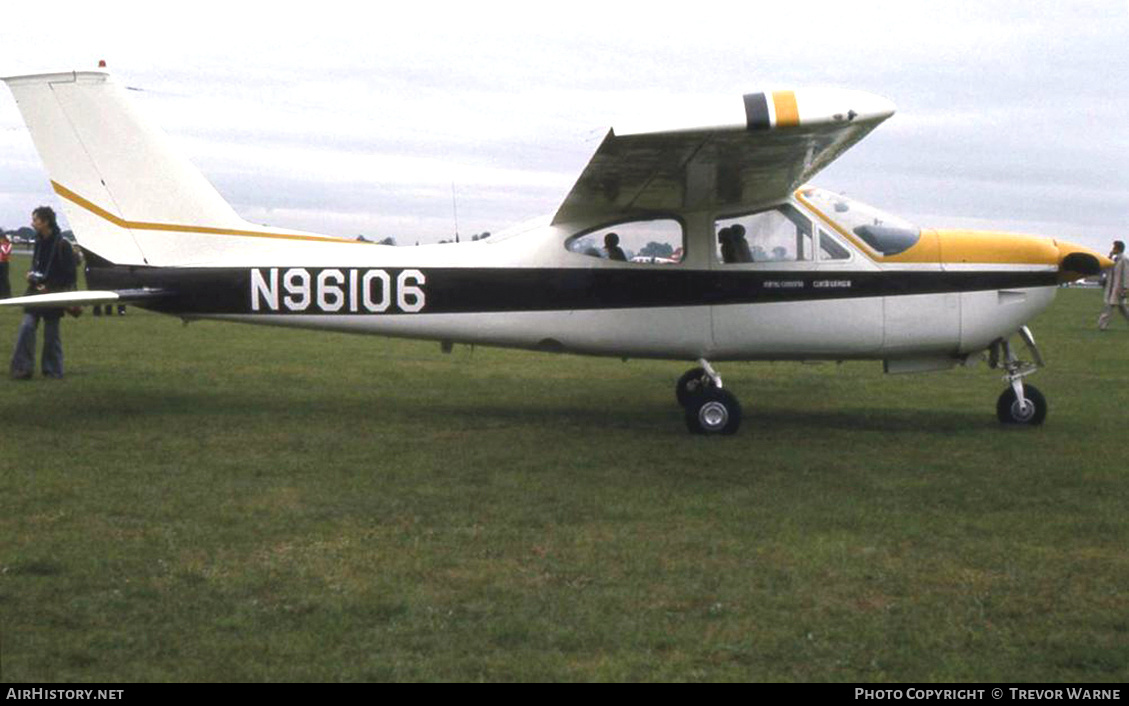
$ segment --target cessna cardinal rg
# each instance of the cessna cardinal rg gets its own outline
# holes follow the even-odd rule
[[[951,230],[924,230],[860,202],[806,185],[809,179],[895,112],[891,102],[856,90],[802,90],[747,94],[705,124],[655,131],[610,131],[555,215],[475,243],[397,248],[254,225],[243,220],[155,126],[135,110],[124,88],[100,70],[6,78],[87,260],[88,291],[37,295],[2,302],[9,305],[126,302],[187,319],[214,319],[605,356],[697,360],[676,385],[691,432],[732,434],[741,422],[741,407],[710,362],[752,360],[881,359],[890,373],[947,369],[989,352],[991,366],[1004,368],[1008,384],[996,408],[1002,423],[1040,424],[1048,411],[1044,396],[1023,380],[1042,362],[1025,323],[1052,303],[1058,284],[1097,272],[1112,263],[1096,252],[1049,238]],[[1035,363],[1022,362],[1009,341],[1016,333],[1027,343]],[[616,239],[625,259],[606,257]]]

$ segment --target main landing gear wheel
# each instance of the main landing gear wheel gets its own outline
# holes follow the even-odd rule
[[[676,397],[679,405],[685,408],[690,403],[691,399],[705,390],[715,386],[703,367],[698,367],[690,370],[681,376],[676,385]]]
[[[686,423],[691,433],[732,435],[738,430],[742,416],[742,410],[737,398],[726,390],[710,387],[693,396],[686,405]]]
[[[684,408],[686,423],[691,433],[702,434],[719,434],[732,435],[738,430],[742,416],[741,406],[734,395],[723,388],[721,378],[705,358],[698,360],[699,367],[691,369],[681,376],[676,386],[676,394],[679,404]]]
[[[1004,424],[1026,425],[1033,426],[1042,424],[1046,416],[1048,407],[1045,397],[1037,388],[1029,384],[1024,384],[1023,389],[1025,401],[1021,404],[1014,389],[1010,387],[1001,394],[997,403],[997,415],[1000,422]]]

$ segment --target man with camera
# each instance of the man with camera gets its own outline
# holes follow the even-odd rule
[[[74,288],[77,278],[76,262],[72,247],[61,235],[53,209],[42,205],[32,213],[32,227],[37,232],[31,270],[28,274],[28,295],[67,291]],[[40,318],[45,322],[44,347],[41,360],[42,373],[45,377],[63,378],[63,352],[60,334],[60,320],[64,313],[64,308],[27,307],[20,328],[10,367],[12,379],[29,379],[33,378],[37,329]]]

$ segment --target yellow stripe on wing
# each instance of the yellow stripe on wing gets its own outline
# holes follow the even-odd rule
[[[794,91],[774,91],[772,95],[775,111],[777,127],[782,127],[795,126],[799,124],[799,116],[797,103]]]

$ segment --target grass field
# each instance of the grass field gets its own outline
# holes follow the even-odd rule
[[[1129,676],[1129,474],[1125,456],[1129,393],[1129,328],[1120,320],[1104,335],[1094,329],[1100,293],[1072,289],[1033,325],[1050,365],[1031,380],[1049,397],[1050,413],[1042,429],[1004,429],[994,420],[1000,375],[983,367],[915,376],[882,376],[880,364],[723,364],[720,371],[746,407],[745,423],[736,438],[690,437],[674,400],[673,383],[689,364],[591,359],[461,347],[444,356],[434,344],[180,321],[132,309],[126,317],[64,321],[68,377],[64,381],[0,382],[0,665],[2,681],[475,680],[1125,681]],[[13,343],[20,312],[0,310],[0,342]]]

